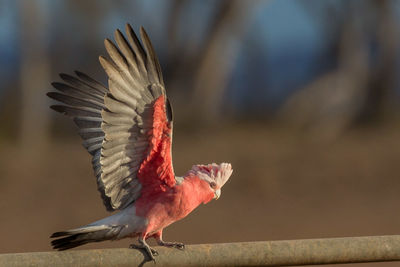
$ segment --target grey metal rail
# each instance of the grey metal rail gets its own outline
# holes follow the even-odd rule
[[[356,263],[367,262],[400,261],[400,235],[386,236],[354,237],[296,240],[211,244],[187,245],[185,251],[161,247],[157,247],[159,254],[156,258],[156,266],[283,266],[289,266],[323,264]],[[154,262],[146,262],[146,258],[141,251],[125,248],[119,249],[75,250],[59,252],[55,251],[49,252],[42,252],[7,254],[0,254],[0,266],[120,266],[153,266]]]

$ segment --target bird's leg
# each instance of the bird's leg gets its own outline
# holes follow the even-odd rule
[[[145,236],[138,238],[138,240],[139,244],[132,244],[128,247],[135,249],[144,249],[148,255],[150,259],[154,261],[155,263],[155,259],[154,256],[158,256],[158,252],[154,249],[149,246],[146,242],[145,239],[146,239]]]
[[[185,248],[185,245],[183,243],[177,242],[166,242],[162,240],[162,229],[152,236],[157,240],[158,245],[163,246],[176,248],[182,250],[186,249]]]

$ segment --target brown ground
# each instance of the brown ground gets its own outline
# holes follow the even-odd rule
[[[399,234],[400,216],[399,209],[400,193],[400,127],[391,126],[378,129],[353,131],[330,143],[318,142],[308,137],[291,134],[284,130],[258,125],[238,125],[195,134],[176,130],[174,137],[174,161],[176,174],[183,174],[192,164],[227,161],[232,163],[234,170],[233,176],[223,189],[221,199],[198,209],[182,221],[174,224],[165,231],[165,239],[194,243],[231,242],[242,241],[314,238]],[[1,202],[0,253],[51,250],[48,237],[52,232],[76,227],[91,222],[107,215],[97,192],[88,155],[80,145],[77,138],[64,143],[54,141],[48,149],[42,152],[22,151],[12,145],[0,144],[0,188]],[[107,242],[84,246],[83,249],[109,247],[127,247],[130,240]],[[395,263],[356,265],[359,266],[399,266]]]

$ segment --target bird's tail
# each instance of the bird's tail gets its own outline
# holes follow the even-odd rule
[[[50,237],[53,238],[59,238],[52,241],[51,244],[54,249],[61,250],[66,250],[92,242],[98,242],[106,240],[113,240],[118,239],[119,234],[125,226],[123,225],[88,225],[82,227],[65,231],[53,233]]]

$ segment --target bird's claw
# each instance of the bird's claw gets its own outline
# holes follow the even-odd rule
[[[158,244],[162,246],[163,246],[176,248],[180,250],[184,250],[185,249],[185,245],[183,243],[177,242],[165,242],[163,241]]]
[[[159,255],[158,251],[152,248],[150,248],[153,255],[154,256],[158,256]]]
[[[177,242],[172,246],[178,249],[183,250],[185,249],[185,245],[182,243]]]
[[[158,251],[154,249],[147,245],[143,244],[131,244],[129,247],[129,248],[134,249],[144,249],[147,253],[147,254],[151,260],[155,262],[155,260],[154,256],[158,256],[159,255]]]

